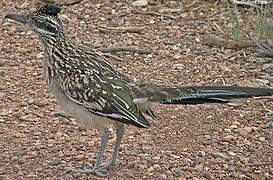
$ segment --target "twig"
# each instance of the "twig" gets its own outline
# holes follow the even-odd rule
[[[0,120],[0,123],[9,124],[11,124],[11,122],[5,121],[4,120]]]
[[[217,164],[226,164],[236,166],[261,166],[268,165],[272,165],[273,163],[272,161],[268,162],[255,163],[241,164],[236,163],[224,162],[211,161],[210,163]]]
[[[213,22],[213,23],[224,35],[226,33],[217,23]]]
[[[119,51],[123,51],[136,52],[140,54],[150,54],[151,52],[150,50],[146,49],[139,49],[135,47],[113,47],[109,48],[100,48],[95,50],[100,51],[104,53],[110,53],[108,52],[114,53]]]
[[[60,2],[59,0],[39,0],[46,3],[50,3],[58,5],[68,5],[66,6],[71,5],[73,5],[81,2],[82,1],[84,0],[68,0]]]
[[[180,9],[160,9],[159,12],[162,13],[175,13],[182,12],[182,10]]]
[[[232,41],[223,39],[219,37],[212,35],[210,35],[203,39],[204,42],[201,42],[210,46],[212,46],[223,47],[229,49],[245,48],[252,47],[256,47],[255,43],[251,41]],[[261,41],[264,43],[267,41]]]
[[[248,37],[252,40],[257,47],[261,49],[258,50],[258,52],[264,55],[269,57],[273,57],[273,49],[272,49],[266,45],[264,44],[262,44],[254,39],[249,33],[247,33]]]
[[[253,7],[261,9],[260,8],[259,6],[265,5],[269,5],[273,3],[271,1],[271,3],[268,1],[264,1],[266,0],[262,1],[263,0],[258,1],[250,1],[240,0],[242,1],[234,0],[230,0],[233,4],[238,5],[244,7]]]
[[[176,19],[179,17],[170,16],[172,15],[162,14],[157,12],[149,11],[137,11],[134,13],[139,14],[154,15],[167,17],[172,19]]]
[[[110,58],[112,58],[118,61],[122,62],[123,60],[124,59],[120,58],[117,56],[109,54],[100,54],[103,56]]]
[[[203,16],[195,18],[190,18],[186,20],[201,20],[210,18],[216,16],[216,15],[221,13],[221,11],[219,11],[215,13],[208,16]]]
[[[265,111],[270,112],[268,113],[273,114],[273,110],[267,109],[264,103],[260,102],[263,107]]]
[[[111,33],[122,33],[126,32],[135,33],[139,33],[145,30],[145,27],[111,27],[99,26],[98,29],[100,32]]]

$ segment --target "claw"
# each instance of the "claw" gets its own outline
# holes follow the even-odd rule
[[[75,170],[73,169],[68,172],[75,173],[80,173],[93,174],[103,177],[108,176],[109,174],[107,170],[108,169],[106,169],[103,167],[96,167],[98,168],[89,169],[85,169]]]
[[[105,169],[111,166],[117,166],[122,165],[116,161],[110,160],[110,161],[104,164],[100,165],[101,168],[105,168]]]

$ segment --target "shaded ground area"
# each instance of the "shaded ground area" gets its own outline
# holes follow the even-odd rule
[[[269,59],[256,58],[252,48],[240,50],[229,50],[218,48],[210,48],[202,43],[202,38],[212,34],[221,34],[215,25],[224,23],[228,17],[223,10],[223,4],[217,5],[208,2],[198,3],[189,7],[187,11],[174,14],[177,18],[141,13],[135,11],[158,11],[163,5],[149,5],[144,8],[137,8],[128,3],[120,1],[113,3],[101,1],[96,4],[86,1],[63,9],[61,17],[65,23],[65,27],[70,37],[79,43],[95,48],[104,48],[116,46],[133,46],[145,49],[151,50],[151,54],[140,54],[129,52],[124,52],[113,54],[123,58],[122,62],[112,59],[107,59],[116,69],[134,79],[163,84],[186,85],[239,85],[272,87],[273,81],[260,78],[266,76],[272,76],[273,72]],[[151,120],[151,129],[139,129],[131,126],[127,127],[119,155],[119,162],[124,165],[111,168],[109,179],[171,179],[175,178],[220,179],[238,178],[249,179],[273,178],[272,152],[273,116],[273,100],[269,99],[244,100],[241,106],[161,106],[155,109],[159,120]],[[99,178],[92,175],[66,173],[70,168],[92,168],[95,161],[95,154],[99,147],[99,138],[95,130],[80,131],[75,120],[60,115],[61,110],[54,98],[45,85],[42,72],[42,64],[43,50],[36,34],[4,18],[5,14],[28,11],[27,9],[35,9],[35,3],[16,1],[0,1],[2,9],[0,13],[1,32],[0,41],[1,47],[0,62],[2,62],[0,69],[0,179],[42,179],[47,177],[55,179],[72,179]],[[109,27],[129,26],[146,27],[141,33],[102,33],[97,28],[102,25]],[[113,151],[114,136],[113,134],[103,160],[109,160]]]

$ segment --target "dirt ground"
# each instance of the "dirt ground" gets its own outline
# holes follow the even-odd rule
[[[128,1],[84,1],[80,3],[63,8],[61,15],[68,35],[77,42],[93,48],[104,48],[118,46],[132,46],[149,50],[152,54],[142,54],[131,52],[113,53],[124,61],[106,58],[116,69],[134,79],[163,84],[184,85],[238,85],[266,87],[273,87],[273,81],[262,78],[273,75],[272,60],[264,58],[257,57],[252,48],[232,50],[214,47],[209,47],[202,43],[202,39],[210,34],[223,35],[217,26],[228,22],[228,17],[225,11],[225,4],[216,4],[212,1],[201,1],[189,6],[188,2],[182,2],[182,6],[188,7],[177,13],[168,13],[166,17],[159,10],[169,7],[175,9],[177,4],[173,2],[168,4],[159,3],[154,5],[150,4],[143,7],[135,7]],[[193,106],[163,105],[156,108],[157,120],[150,120],[152,126],[148,129],[141,129],[131,126],[127,126],[118,159],[122,165],[110,168],[109,179],[273,179],[273,145],[272,141],[273,127],[273,97],[265,99],[247,99],[239,106],[220,105],[216,106]],[[101,179],[91,174],[67,173],[71,169],[92,168],[95,161],[95,155],[98,151],[100,139],[96,131],[91,129],[87,131],[79,129],[75,119],[65,116],[60,107],[56,104],[56,100],[45,85],[42,72],[43,49],[37,35],[14,22],[4,18],[6,14],[23,12],[36,9],[36,3],[31,1],[0,1],[0,21],[1,27],[0,46],[1,50],[0,57],[0,179]],[[139,33],[106,33],[99,31],[99,27],[103,25],[109,27],[146,27]],[[113,151],[113,144],[116,136],[112,134],[103,161],[109,160]],[[158,12],[156,13],[140,13],[138,12]]]

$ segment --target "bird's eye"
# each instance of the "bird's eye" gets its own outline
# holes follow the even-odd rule
[[[56,33],[58,32],[56,26],[49,21],[45,19],[35,19],[34,21],[38,28],[39,27],[41,29],[43,29],[47,31],[52,33]]]

